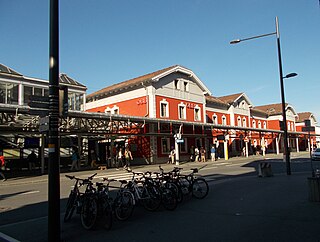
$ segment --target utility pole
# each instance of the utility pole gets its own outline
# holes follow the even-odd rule
[[[48,143],[49,156],[48,165],[48,237],[48,241],[53,242],[60,242],[60,170],[59,172],[60,164],[59,132],[58,128],[59,120],[59,0],[50,0],[50,27],[49,74],[49,120]]]

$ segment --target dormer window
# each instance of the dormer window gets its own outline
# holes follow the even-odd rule
[[[177,91],[179,88],[179,80],[174,80],[174,87]]]
[[[186,81],[183,82],[184,86],[184,91],[187,92],[189,91],[189,83]]]

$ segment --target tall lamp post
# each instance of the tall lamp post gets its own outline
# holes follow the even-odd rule
[[[236,44],[245,41],[254,39],[268,36],[272,35],[276,35],[277,39],[277,44],[278,58],[279,66],[280,82],[281,96],[282,110],[283,122],[284,144],[284,154],[285,158],[287,175],[291,175],[290,160],[290,154],[288,144],[288,139],[287,124],[285,106],[285,96],[283,79],[285,78],[289,78],[293,77],[297,75],[296,73],[291,73],[283,77],[282,64],[281,56],[280,39],[279,26],[278,21],[278,17],[276,17],[276,32],[260,35],[242,39],[237,39],[230,42],[230,44]]]

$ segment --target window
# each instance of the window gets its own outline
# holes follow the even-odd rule
[[[252,127],[255,128],[256,128],[256,121],[254,119],[252,122]]]
[[[114,108],[113,111],[114,114],[119,114],[119,108]]]
[[[10,104],[18,104],[18,84],[7,84],[7,103]]]
[[[292,122],[291,126],[291,130],[294,131],[294,124]]]
[[[187,139],[185,138],[181,138],[185,141],[179,145],[180,149],[180,152],[183,153],[187,153],[188,151],[187,146],[188,148],[187,143]]]
[[[161,101],[160,104],[160,117],[169,117],[168,102],[164,101]]]
[[[222,116],[222,125],[227,125],[226,118],[226,116]]]
[[[201,119],[201,112],[199,107],[195,107],[194,110],[194,120],[196,121],[200,121]]]
[[[165,154],[170,152],[170,139],[168,138],[162,138],[161,141],[161,148],[162,154]]]
[[[34,95],[37,96],[42,96],[42,90],[43,89],[39,88],[34,87]]]
[[[291,122],[288,122],[287,127],[288,131],[290,131],[290,126],[291,128],[290,123]]]
[[[242,123],[243,127],[246,127],[246,118],[243,118],[242,122],[244,123]]]
[[[188,82],[184,81],[184,91],[187,92],[189,91],[189,86]]]
[[[23,94],[24,98],[24,103],[27,104],[30,102],[30,99],[33,94],[33,88],[29,86],[24,86],[24,91],[23,89],[24,95]]]
[[[183,104],[179,104],[178,107],[178,111],[179,119],[186,119],[186,106]]]
[[[212,117],[213,124],[218,124],[218,119],[216,114],[215,113]]]
[[[267,129],[267,125],[265,121],[264,120],[263,127],[265,129]]]
[[[178,80],[174,80],[174,87],[177,91],[179,88],[179,81]]]
[[[258,128],[261,129],[261,122],[259,120],[258,124]]]
[[[241,124],[241,118],[239,116],[237,119],[237,126],[239,126],[240,128]]]

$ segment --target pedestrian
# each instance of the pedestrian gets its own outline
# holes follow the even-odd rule
[[[173,146],[172,146],[170,151],[169,158],[169,159],[167,163],[169,164],[170,163],[174,164],[175,162],[175,150]]]
[[[242,156],[246,156],[246,150],[245,145],[242,149]]]
[[[199,161],[199,153],[200,155],[199,149],[197,146],[195,149],[195,160],[196,162]]]
[[[91,168],[96,168],[97,167],[96,158],[97,160],[96,155],[96,154],[94,150],[91,150]]]
[[[124,167],[125,168],[126,168],[130,170],[130,160],[133,160],[132,154],[128,146],[127,146],[125,150],[125,153],[124,154],[126,163]]]
[[[5,163],[4,156],[0,156],[0,175],[2,178],[2,180],[3,182],[7,180],[3,172],[1,171],[4,170],[5,170]]]
[[[195,151],[194,146],[191,146],[189,153],[190,153],[190,161],[193,162],[194,162],[195,156]]]
[[[33,150],[28,156],[27,158],[29,167],[29,171],[35,170],[36,160],[37,162],[37,156]]]
[[[215,161],[216,159],[216,150],[214,145],[212,145],[211,148],[210,153],[211,151],[211,161]]]
[[[116,161],[117,165],[116,163],[116,169],[119,170],[119,167],[122,166],[123,166],[123,152],[122,147],[119,147],[119,149],[117,153]]]
[[[205,162],[206,160],[206,150],[202,147],[201,146],[200,152],[201,158],[201,162]]]
[[[74,146],[72,149],[73,151],[71,157],[72,162],[70,170],[71,171],[77,170],[76,171],[79,169],[79,161],[80,157],[78,152],[78,148]]]

